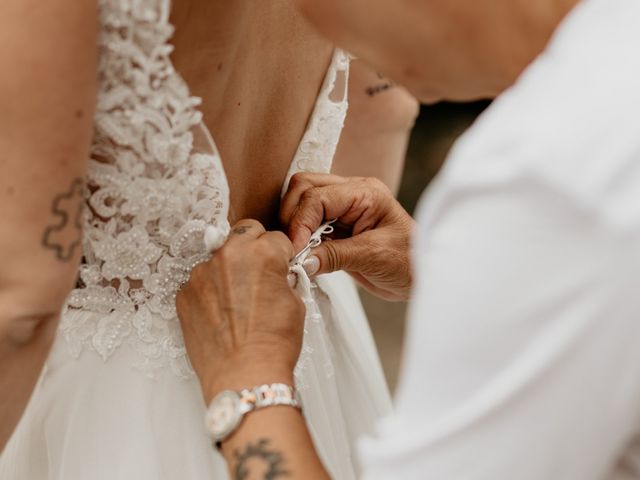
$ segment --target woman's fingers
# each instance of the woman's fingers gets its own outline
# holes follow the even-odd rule
[[[337,218],[343,224],[352,227],[352,235],[356,235],[375,227],[380,221],[393,198],[391,194],[382,183],[374,179],[360,178],[324,186],[316,187],[308,187],[298,198],[298,203],[289,220],[288,231],[296,250],[303,248],[311,235],[325,220]]]
[[[295,209],[289,220],[288,227],[288,233],[296,252],[302,250],[306,245],[314,231],[319,228],[324,221],[325,217],[325,207],[321,193],[318,188],[311,188],[305,191],[298,201]]]
[[[327,175],[306,174],[294,182],[283,206],[283,215],[288,225],[288,232],[296,251],[300,251],[307,243],[314,231],[329,219],[337,219],[335,226],[347,227],[348,238],[324,242],[313,250],[303,265],[309,275],[323,274],[343,269],[354,275],[363,286],[383,298],[394,300],[406,299],[410,290],[412,279],[409,264],[409,239],[414,227],[414,221],[396,200],[388,188],[380,181],[374,178],[343,178]]]
[[[306,271],[310,276],[329,273],[340,270],[355,271],[359,271],[362,267],[361,262],[368,258],[367,249],[367,244],[360,239],[349,238],[347,239],[326,241],[312,251],[311,255],[306,259],[303,265]]]
[[[260,237],[260,242],[265,244],[266,255],[272,254],[275,260],[282,264],[284,270],[288,271],[288,267],[290,260],[294,257],[295,253],[293,244],[283,232],[272,231],[266,233]]]
[[[266,232],[263,226],[255,220],[241,220],[233,227],[228,240],[208,261],[194,268],[189,281],[177,295],[176,304],[191,362],[199,376],[207,401],[226,388],[237,388],[232,377],[225,376],[225,366],[235,359],[245,365],[253,365],[258,376],[264,372],[260,359],[269,358],[269,372],[277,374],[273,380],[291,382],[293,369],[300,352],[303,334],[304,304],[288,284],[289,261],[294,255],[293,247],[287,236],[280,232]]]
[[[297,173],[291,178],[287,192],[282,200],[280,211],[280,218],[281,222],[284,226],[288,226],[290,219],[297,207],[304,192],[314,187],[320,187],[337,184],[346,183],[347,179],[336,175],[317,173]]]
[[[227,242],[225,248],[227,255],[236,256],[238,255],[247,258],[253,256],[255,262],[271,263],[270,267],[276,271],[282,271],[284,276],[288,270],[289,261],[295,254],[293,244],[285,234],[281,232],[267,232],[262,224],[256,220],[250,219],[244,219],[237,222],[232,228]],[[249,250],[247,242],[254,242]]]

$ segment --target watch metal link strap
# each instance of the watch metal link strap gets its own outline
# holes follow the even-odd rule
[[[229,390],[222,392],[215,397],[208,408],[205,418],[207,429],[217,447],[238,428],[246,414],[252,411],[272,406],[288,406],[301,409],[301,404],[297,392],[294,387],[286,384],[275,383],[257,386],[250,389],[244,389],[238,392]]]

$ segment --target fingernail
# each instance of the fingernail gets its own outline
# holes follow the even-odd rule
[[[291,288],[295,288],[295,287],[297,283],[297,275],[293,273],[289,273],[287,277],[288,283]]]
[[[313,276],[319,271],[320,267],[320,261],[318,257],[314,255],[307,257],[303,263],[303,267],[305,271],[309,276]]]

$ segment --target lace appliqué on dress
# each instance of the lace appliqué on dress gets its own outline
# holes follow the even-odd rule
[[[293,175],[300,172],[321,173],[326,173],[330,172],[348,109],[348,91],[349,71],[351,56],[342,50],[337,49],[319,95],[307,129],[302,139],[283,185],[282,196],[287,192],[290,180]]]
[[[80,271],[79,285],[68,298],[66,309],[96,313],[92,315],[63,315],[61,330],[76,356],[85,348],[94,349],[105,361],[126,341],[141,354],[139,364],[149,375],[169,367],[183,377],[190,373],[175,307],[175,295],[180,284],[187,280],[192,268],[207,257],[202,234],[209,225],[227,235],[228,188],[218,154],[197,110],[200,100],[191,96],[185,84],[173,69],[169,56],[172,50],[168,42],[174,30],[168,20],[171,3],[159,0],[101,0],[99,87],[94,137],[87,181],[87,208],[84,220],[83,261]]]
[[[182,377],[192,376],[175,308],[175,296],[180,285],[187,281],[193,267],[208,258],[204,240],[220,244],[229,233],[229,196],[228,185],[217,150],[197,108],[201,100],[193,96],[170,62],[172,27],[169,21],[170,0],[100,0],[101,16],[99,86],[94,135],[87,184],[83,247],[84,259],[80,270],[78,287],[70,294],[59,328],[74,356],[79,357],[84,350],[91,350],[107,360],[126,344],[140,354],[136,365],[151,377],[168,369]],[[349,56],[340,50],[336,51],[305,134],[287,175],[284,192],[291,176],[299,171],[329,172],[346,115]],[[311,312],[306,321],[320,321]],[[305,351],[311,349],[305,339]]]

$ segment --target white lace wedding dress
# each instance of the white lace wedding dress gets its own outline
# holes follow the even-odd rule
[[[212,447],[203,425],[204,406],[199,386],[187,358],[174,306],[175,293],[194,265],[207,258],[202,234],[209,225],[218,228],[222,240],[228,232],[229,190],[217,151],[197,109],[198,103],[170,64],[170,0],[100,0],[101,16],[99,92],[88,184],[83,248],[84,258],[78,288],[71,293],[64,311],[56,343],[24,417],[0,459],[0,480],[206,480],[227,478],[227,467]],[[296,374],[307,420],[319,453],[335,479],[352,479],[358,470],[353,457],[355,438],[370,432],[376,420],[390,410],[389,397],[368,326],[352,282],[342,273],[322,277],[308,292],[305,343]],[[349,60],[345,53],[336,51],[312,116],[286,179],[298,171],[329,171],[347,109],[346,90]]]

